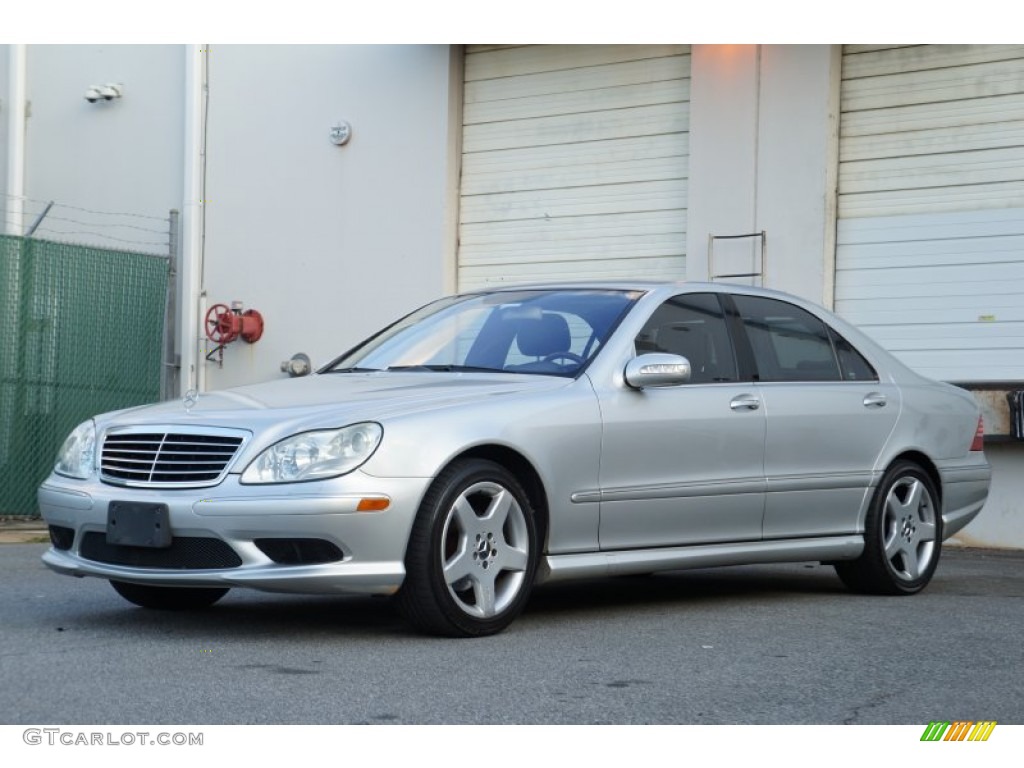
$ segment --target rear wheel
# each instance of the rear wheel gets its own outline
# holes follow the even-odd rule
[[[918,464],[908,461],[899,461],[890,467],[876,491],[865,521],[865,549],[856,561],[835,563],[835,568],[842,581],[853,590],[867,593],[896,595],[913,594],[923,589],[931,579],[939,560],[942,537],[942,525],[938,494],[931,478]]]
[[[123,598],[137,605],[148,608],[166,610],[184,610],[205,608],[215,603],[228,593],[229,588],[160,587],[111,580],[110,584]]]
[[[516,478],[502,466],[486,460],[474,459],[456,462],[440,474],[424,498],[411,533],[406,556],[406,578],[397,596],[397,605],[405,617],[418,628],[431,633],[452,636],[483,636],[501,631],[513,621],[528,600],[537,564],[538,550],[535,520],[529,500]]]

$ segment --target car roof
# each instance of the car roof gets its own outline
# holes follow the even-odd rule
[[[820,309],[820,305],[815,304],[796,295],[773,289],[726,282],[670,281],[640,280],[575,280],[571,281],[534,282],[491,284],[464,292],[464,295],[482,294],[530,290],[603,290],[655,292],[661,295],[677,292],[724,292],[757,295],[779,298]]]

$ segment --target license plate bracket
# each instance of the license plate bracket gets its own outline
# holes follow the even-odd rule
[[[169,507],[165,504],[140,502],[112,501],[108,504],[106,542],[113,545],[155,548],[169,548],[172,543],[172,535],[169,518]]]

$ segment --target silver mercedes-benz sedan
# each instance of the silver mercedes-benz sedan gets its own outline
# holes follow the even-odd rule
[[[830,562],[850,589],[877,594],[913,594],[926,586],[937,567],[942,541],[970,523],[986,501],[990,478],[978,408],[968,392],[920,377],[840,318],[790,295],[724,284],[584,283],[506,287],[444,298],[409,314],[306,378],[282,380],[97,416],[72,431],[38,497],[53,542],[43,561],[60,574],[106,578],[127,601],[151,608],[197,608],[212,604],[235,586],[280,592],[392,594],[410,623],[430,633],[472,637],[501,631],[521,612],[534,584],[570,578],[740,564],[798,561]]]

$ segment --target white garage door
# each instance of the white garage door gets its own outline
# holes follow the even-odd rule
[[[1024,381],[1024,46],[965,45],[961,46],[845,46],[842,69],[836,311],[858,324],[921,373],[953,382]]]
[[[464,120],[458,264],[460,290],[506,281],[608,278],[680,279],[685,269],[690,61],[688,45],[686,46],[468,46],[465,58]]]

